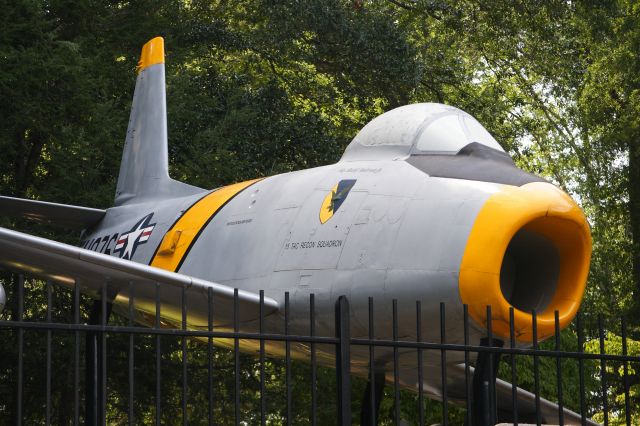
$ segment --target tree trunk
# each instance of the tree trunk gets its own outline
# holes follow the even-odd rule
[[[629,174],[628,178],[629,202],[629,214],[631,227],[632,241],[632,276],[635,290],[634,305],[633,309],[635,314],[640,314],[640,144],[631,141],[628,149],[629,155]]]
[[[28,188],[32,182],[36,168],[40,161],[42,156],[42,152],[46,138],[37,131],[32,131],[26,139],[22,134],[18,143],[19,147],[17,157],[15,160],[15,190],[14,195],[18,197],[25,197]]]

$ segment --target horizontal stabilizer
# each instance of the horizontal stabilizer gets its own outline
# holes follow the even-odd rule
[[[100,221],[104,216],[106,212],[105,210],[33,200],[0,196],[0,214],[6,216],[23,218],[43,223],[47,223],[64,227],[81,229],[90,227]]]
[[[10,270],[29,273],[64,284],[72,286],[79,283],[83,292],[95,296],[99,295],[105,283],[108,283],[107,290],[110,297],[120,304],[128,303],[132,289],[136,309],[154,315],[156,308],[156,291],[158,291],[161,308],[161,315],[164,319],[177,324],[181,323],[182,315],[181,308],[184,295],[188,314],[187,321],[190,327],[206,327],[208,322],[208,297],[210,291],[212,296],[212,310],[217,325],[231,325],[234,317],[234,289],[228,286],[126,260],[6,229],[0,227],[0,264]],[[239,321],[250,321],[258,318],[260,307],[260,296],[255,293],[239,290],[238,295]],[[264,316],[278,311],[278,302],[270,298],[264,297]]]

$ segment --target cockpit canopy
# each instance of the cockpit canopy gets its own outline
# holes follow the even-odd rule
[[[342,161],[395,159],[402,158],[415,154],[438,155],[455,155],[464,147],[474,142],[504,153],[500,145],[480,123],[471,116],[458,108],[436,103],[420,103],[400,107],[387,112],[373,119],[358,133],[343,154]]]
[[[545,180],[518,168],[510,157],[484,127],[468,114],[454,107],[432,103],[422,103],[400,107],[380,115],[367,124],[356,136],[344,152],[341,161],[403,160],[432,177],[489,182],[518,186]]]

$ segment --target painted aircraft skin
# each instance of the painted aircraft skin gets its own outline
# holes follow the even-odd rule
[[[351,337],[368,337],[368,297],[374,297],[376,338],[391,338],[392,299],[398,302],[399,339],[415,340],[416,301],[421,301],[423,341],[440,341],[440,301],[446,304],[446,342],[463,343],[463,303],[469,304],[471,344],[486,336],[486,306],[491,303],[493,328],[498,338],[508,338],[508,308],[514,306],[519,346],[531,345],[531,308],[540,312],[539,333],[541,340],[553,334],[553,311],[558,310],[563,328],[573,319],[582,298],[589,265],[591,245],[588,225],[579,207],[564,193],[542,179],[519,170],[495,140],[473,118],[459,109],[439,104],[416,104],[398,108],[374,119],[354,139],[338,163],[235,184],[209,191],[171,180],[168,175],[163,40],[156,37],[143,48],[114,206],[106,211],[32,202],[0,197],[0,203],[11,214],[54,222],[65,213],[84,225],[79,249],[0,228],[0,262],[10,269],[31,272],[70,286],[80,283],[83,292],[95,295],[106,278],[110,282],[109,295],[117,306],[127,309],[132,288],[141,323],[154,316],[156,291],[161,291],[163,320],[178,327],[181,320],[179,283],[187,283],[188,327],[207,329],[207,291],[214,293],[216,328],[230,330],[233,313],[231,304],[234,287],[240,289],[241,330],[256,331],[258,292],[264,290],[267,331],[283,331],[284,293],[290,292],[291,333],[309,333],[309,296],[314,293],[318,335],[333,335],[335,300],[345,294],[351,303]],[[449,398],[464,401],[464,353],[448,352],[447,359]],[[429,397],[441,398],[440,353],[424,351],[424,389]],[[417,390],[416,351],[400,351],[400,382],[403,387]],[[369,349],[355,346],[352,350],[352,372],[365,377],[368,373]],[[378,367],[386,370],[386,380],[394,380],[389,351],[377,349]],[[498,381],[499,402],[510,408],[511,385]],[[558,418],[555,404],[543,400],[542,407],[546,420]],[[532,407],[532,395],[519,391],[520,409],[523,413]],[[299,344],[292,346],[293,356],[308,361],[309,347]],[[333,349],[327,347],[318,354],[319,362],[333,366]],[[283,345],[270,343],[266,351],[275,357],[283,354]],[[242,340],[243,351],[257,352],[258,342]],[[577,416],[565,409],[565,420]]]

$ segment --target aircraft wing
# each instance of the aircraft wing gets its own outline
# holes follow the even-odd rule
[[[536,403],[534,394],[521,388],[517,387],[517,394],[516,392],[518,414],[520,423],[527,422],[536,422]],[[459,364],[448,368],[448,388],[449,394],[455,399],[459,401],[464,401],[466,386],[464,364]],[[502,413],[510,416],[512,412],[512,384],[500,379],[496,379],[496,385],[497,407],[499,420],[507,421],[507,419],[500,419]],[[557,403],[548,400],[544,398],[540,397],[539,404],[542,423],[551,424],[559,424],[559,407]],[[563,416],[564,424],[582,424],[581,415],[563,407]],[[587,417],[586,424],[590,426],[598,426],[598,424]],[[473,374],[474,368],[470,366],[470,373]]]
[[[188,321],[191,327],[206,327],[208,319],[208,296],[211,289],[213,298],[212,307],[215,324],[231,324],[234,317],[234,289],[228,286],[126,260],[11,230],[0,228],[0,264],[10,270],[24,272],[72,286],[79,282],[82,292],[95,296],[99,295],[105,282],[108,282],[107,292],[109,297],[120,303],[128,303],[131,288],[136,309],[154,315],[156,307],[156,283],[160,284],[158,288],[162,317],[179,324],[182,317],[182,303],[183,289],[187,309]],[[247,321],[257,319],[259,315],[260,299],[257,293],[238,290],[239,321]],[[264,317],[279,310],[278,302],[270,298],[264,297]]]

